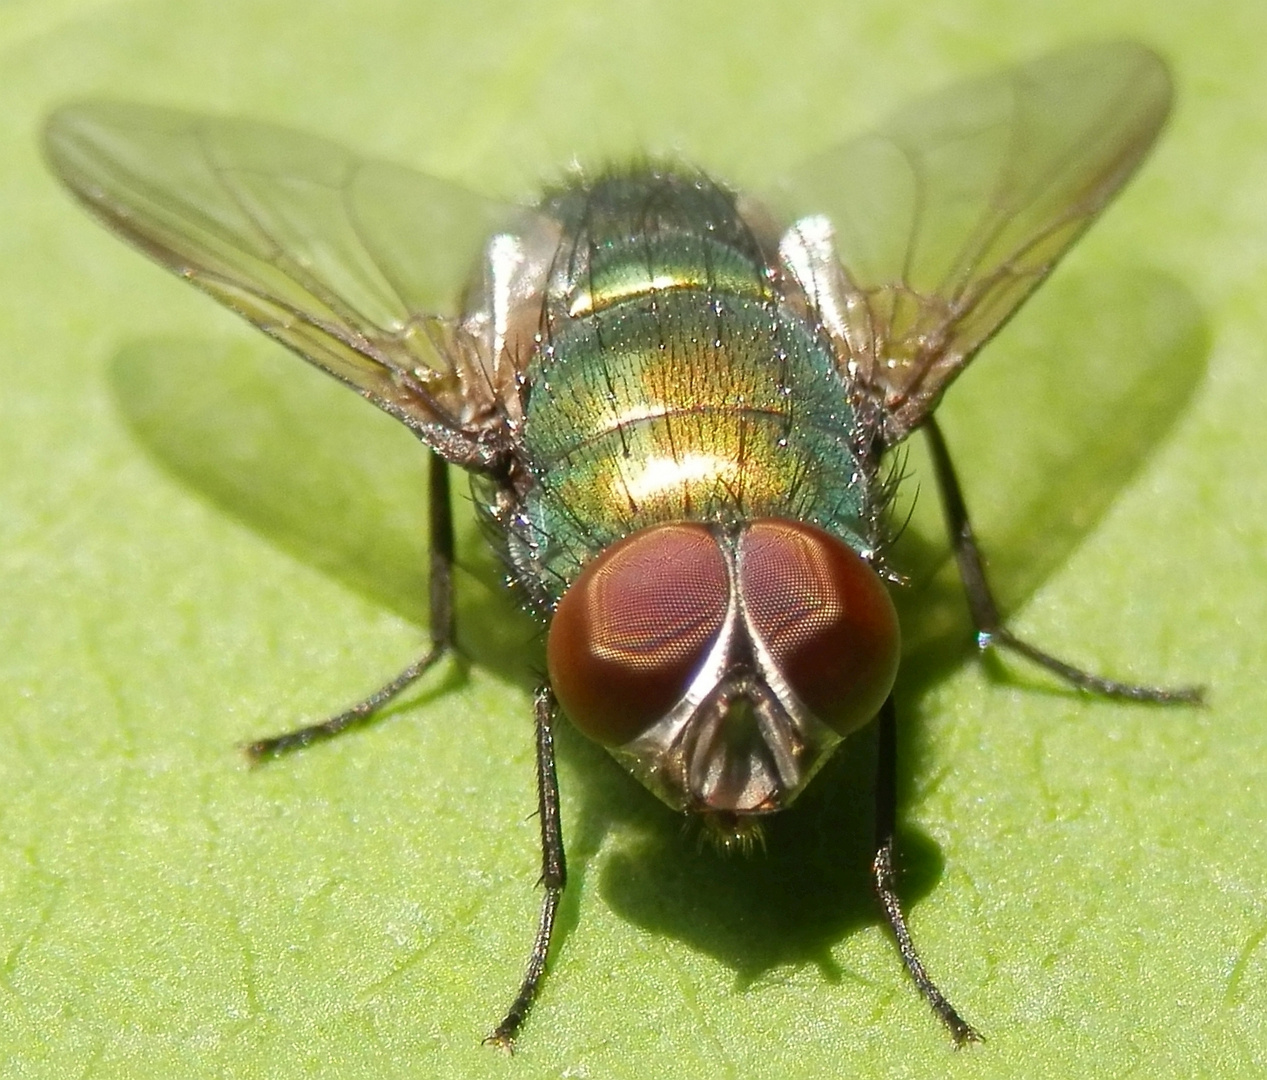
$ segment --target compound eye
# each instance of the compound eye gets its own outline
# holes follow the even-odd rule
[[[865,560],[838,538],[812,525],[770,518],[754,522],[743,533],[739,545],[738,580],[749,621],[780,674],[800,700],[822,720],[843,736],[865,723],[877,713],[895,681],[900,652],[900,636],[896,612],[885,585]]]
[[[576,726],[593,739],[610,746],[624,745],[662,718],[684,694],[722,628],[730,596],[726,562],[711,533],[699,524],[680,523],[649,527],[606,549],[585,567],[559,603],[548,634],[547,663],[551,684],[561,705]]]

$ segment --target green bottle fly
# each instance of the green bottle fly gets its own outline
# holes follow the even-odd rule
[[[1004,647],[1088,692],[1165,703],[1197,700],[1201,691],[1129,685],[1086,673],[1016,638],[1003,626],[934,409],[945,388],[1038,284],[1142,162],[1169,112],[1171,88],[1165,64],[1144,47],[1124,42],[1073,48],[955,88],[896,113],[876,132],[845,142],[787,173],[760,199],[739,195],[691,168],[648,164],[578,176],[528,208],[507,206],[407,169],[362,158],[324,140],[262,124],[104,101],[60,109],[44,132],[50,165],[79,200],[116,232],[405,424],[431,451],[431,650],[375,693],[331,719],[251,744],[256,760],[276,756],[355,726],[432,668],[455,647],[449,465],[464,469],[521,601],[548,624],[546,677],[534,698],[543,903],[523,983],[488,1041],[509,1048],[538,993],[566,872],[553,734],[560,710],[669,805],[703,822],[721,847],[750,847],[765,816],[790,806],[845,735],[878,718],[874,886],[911,978],[960,1045],[979,1037],[931,980],[913,945],[894,884],[899,629],[883,559],[889,535],[884,457],[918,427],[925,431],[979,645]]]

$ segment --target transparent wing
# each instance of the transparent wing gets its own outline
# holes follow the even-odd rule
[[[121,103],[96,102],[65,107],[51,117],[45,129],[45,151],[56,174],[99,219],[151,256],[411,426],[438,451],[461,464],[478,465],[480,424],[498,422],[498,377],[453,316],[486,239],[524,213],[401,167],[360,159],[328,141],[270,125]]]
[[[828,320],[845,343],[852,370],[885,398],[890,415],[889,442],[899,441],[928,414],[951,379],[1024,300],[1141,163],[1171,106],[1171,83],[1163,61],[1141,45],[1125,42],[1073,48],[956,88],[902,109],[877,131],[815,158],[774,192],[775,207],[837,257],[813,288],[828,299]]]

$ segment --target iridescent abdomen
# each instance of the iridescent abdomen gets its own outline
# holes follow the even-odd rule
[[[711,218],[691,230],[689,221],[657,219],[640,235],[619,229],[639,191],[628,181],[615,200],[616,227],[604,231],[594,218],[610,207],[593,190],[587,191],[588,233],[570,249],[569,271],[550,298],[548,340],[530,374],[522,441],[536,481],[521,508],[538,586],[555,601],[588,559],[619,539],[651,524],[684,520],[728,523],[764,517],[791,518],[818,524],[859,550],[865,549],[867,483],[855,456],[852,412],[829,345],[771,289],[765,265],[734,212],[717,226],[718,189],[695,190],[712,197]]]

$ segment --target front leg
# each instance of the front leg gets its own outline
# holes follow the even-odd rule
[[[966,1022],[929,976],[914,944],[896,891],[893,855],[896,818],[897,719],[893,696],[889,695],[878,716],[879,731],[874,795],[875,801],[875,851],[872,867],[873,885],[887,921],[895,937],[902,960],[919,990],[949,1030],[957,1046],[983,1041],[983,1037]]]
[[[538,801],[542,851],[542,872],[540,882],[544,889],[538,928],[519,990],[506,1014],[485,1042],[512,1051],[515,1037],[535,1000],[545,971],[555,918],[566,880],[566,866],[562,832],[553,738],[553,725],[556,713],[554,693],[546,686],[537,691],[535,701]]]

